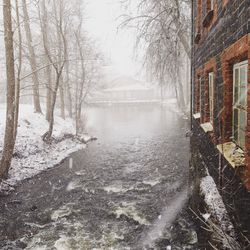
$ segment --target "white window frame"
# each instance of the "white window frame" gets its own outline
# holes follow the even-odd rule
[[[214,72],[210,72],[208,75],[209,81],[209,92],[208,90],[209,94],[209,121],[213,126],[214,112]]]
[[[247,60],[236,64],[233,67],[233,105],[232,109],[233,113],[233,119],[232,124],[233,124],[232,128],[233,136],[233,141],[239,146],[243,149],[245,149],[245,135],[247,123],[247,101],[248,81],[248,62]],[[244,68],[245,66],[245,71],[246,73],[245,78],[246,80],[245,85],[246,83],[245,92],[245,106],[242,106],[240,102],[242,94],[241,91],[242,90],[241,83],[242,83],[241,78],[241,69]],[[237,98],[238,102],[236,103],[235,97],[236,95],[235,91],[236,89],[236,70],[238,70],[237,88],[238,88]],[[246,127],[244,129],[240,128],[242,127],[241,120],[241,116],[244,111],[245,115],[245,122],[244,120],[245,125],[242,126]],[[238,112],[237,120],[237,124],[235,124],[235,110],[239,111]],[[243,131],[243,137],[240,137],[242,133]],[[237,132],[235,130],[235,127],[237,127]],[[237,133],[237,137],[236,138],[236,133]]]

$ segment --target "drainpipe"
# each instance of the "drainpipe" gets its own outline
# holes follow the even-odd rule
[[[192,0],[191,3],[191,58],[190,62],[191,66],[190,68],[191,72],[190,76],[191,78],[190,91],[191,95],[190,102],[190,114],[191,130],[192,132],[193,117],[192,112],[193,114],[193,79],[193,52],[194,54],[193,47],[194,30],[193,20],[194,10],[194,0]]]

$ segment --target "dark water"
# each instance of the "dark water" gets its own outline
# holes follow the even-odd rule
[[[189,123],[179,115],[174,112],[172,107],[154,104],[134,106],[128,105],[117,105],[102,107],[92,107],[88,109],[86,129],[93,135],[98,136],[98,140],[89,144],[87,149],[73,154],[71,159],[66,159],[64,163],[25,182],[17,188],[16,192],[7,197],[1,198],[0,205],[1,212],[0,219],[0,249],[87,249],[115,249],[119,250],[128,249],[166,249],[170,246],[174,249],[195,249],[196,236],[188,217],[177,215],[185,207],[188,194],[188,183],[189,141],[185,136]]]

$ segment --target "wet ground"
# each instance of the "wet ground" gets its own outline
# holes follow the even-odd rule
[[[195,245],[197,240],[193,225],[185,211],[188,194],[189,140],[184,136],[188,128],[188,122],[175,112],[172,106],[148,105],[130,106],[120,105],[89,108],[87,116],[87,130],[93,135],[97,136],[98,140],[89,144],[87,149],[74,154],[60,165],[33,178],[24,182],[9,196],[0,198],[0,249],[70,249],[74,250],[105,249],[115,249],[119,250],[128,249],[196,249]]]

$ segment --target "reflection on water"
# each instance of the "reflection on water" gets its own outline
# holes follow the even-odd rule
[[[140,138],[144,139],[158,135],[159,136],[172,132],[173,129],[183,129],[184,123],[176,113],[172,112],[165,107],[156,104],[154,105],[146,104],[148,105],[129,105],[131,106],[117,105],[107,106],[100,108],[93,107],[88,109],[87,116],[87,124],[86,129],[89,131],[94,131],[101,140],[110,140],[124,143],[124,138],[130,139],[130,144],[132,140],[135,145],[139,145]]]
[[[18,188],[16,195],[6,198],[7,208],[1,206],[2,214],[0,230],[0,249],[55,249],[66,250],[115,249],[119,250],[128,249],[162,249],[158,242],[167,242],[177,249],[183,249],[181,239],[176,241],[170,227],[175,220],[178,213],[185,204],[187,193],[186,183],[188,174],[189,142],[185,135],[188,123],[168,107],[155,104],[153,105],[118,105],[88,108],[86,129],[93,135],[98,137],[98,141],[90,144],[86,150],[78,152],[72,155],[72,160],[66,160],[62,165],[28,181]],[[10,201],[14,199],[22,200],[17,209]],[[17,225],[10,227],[9,221],[13,221]],[[31,210],[31,205],[37,209]],[[164,243],[165,249],[169,244]]]

